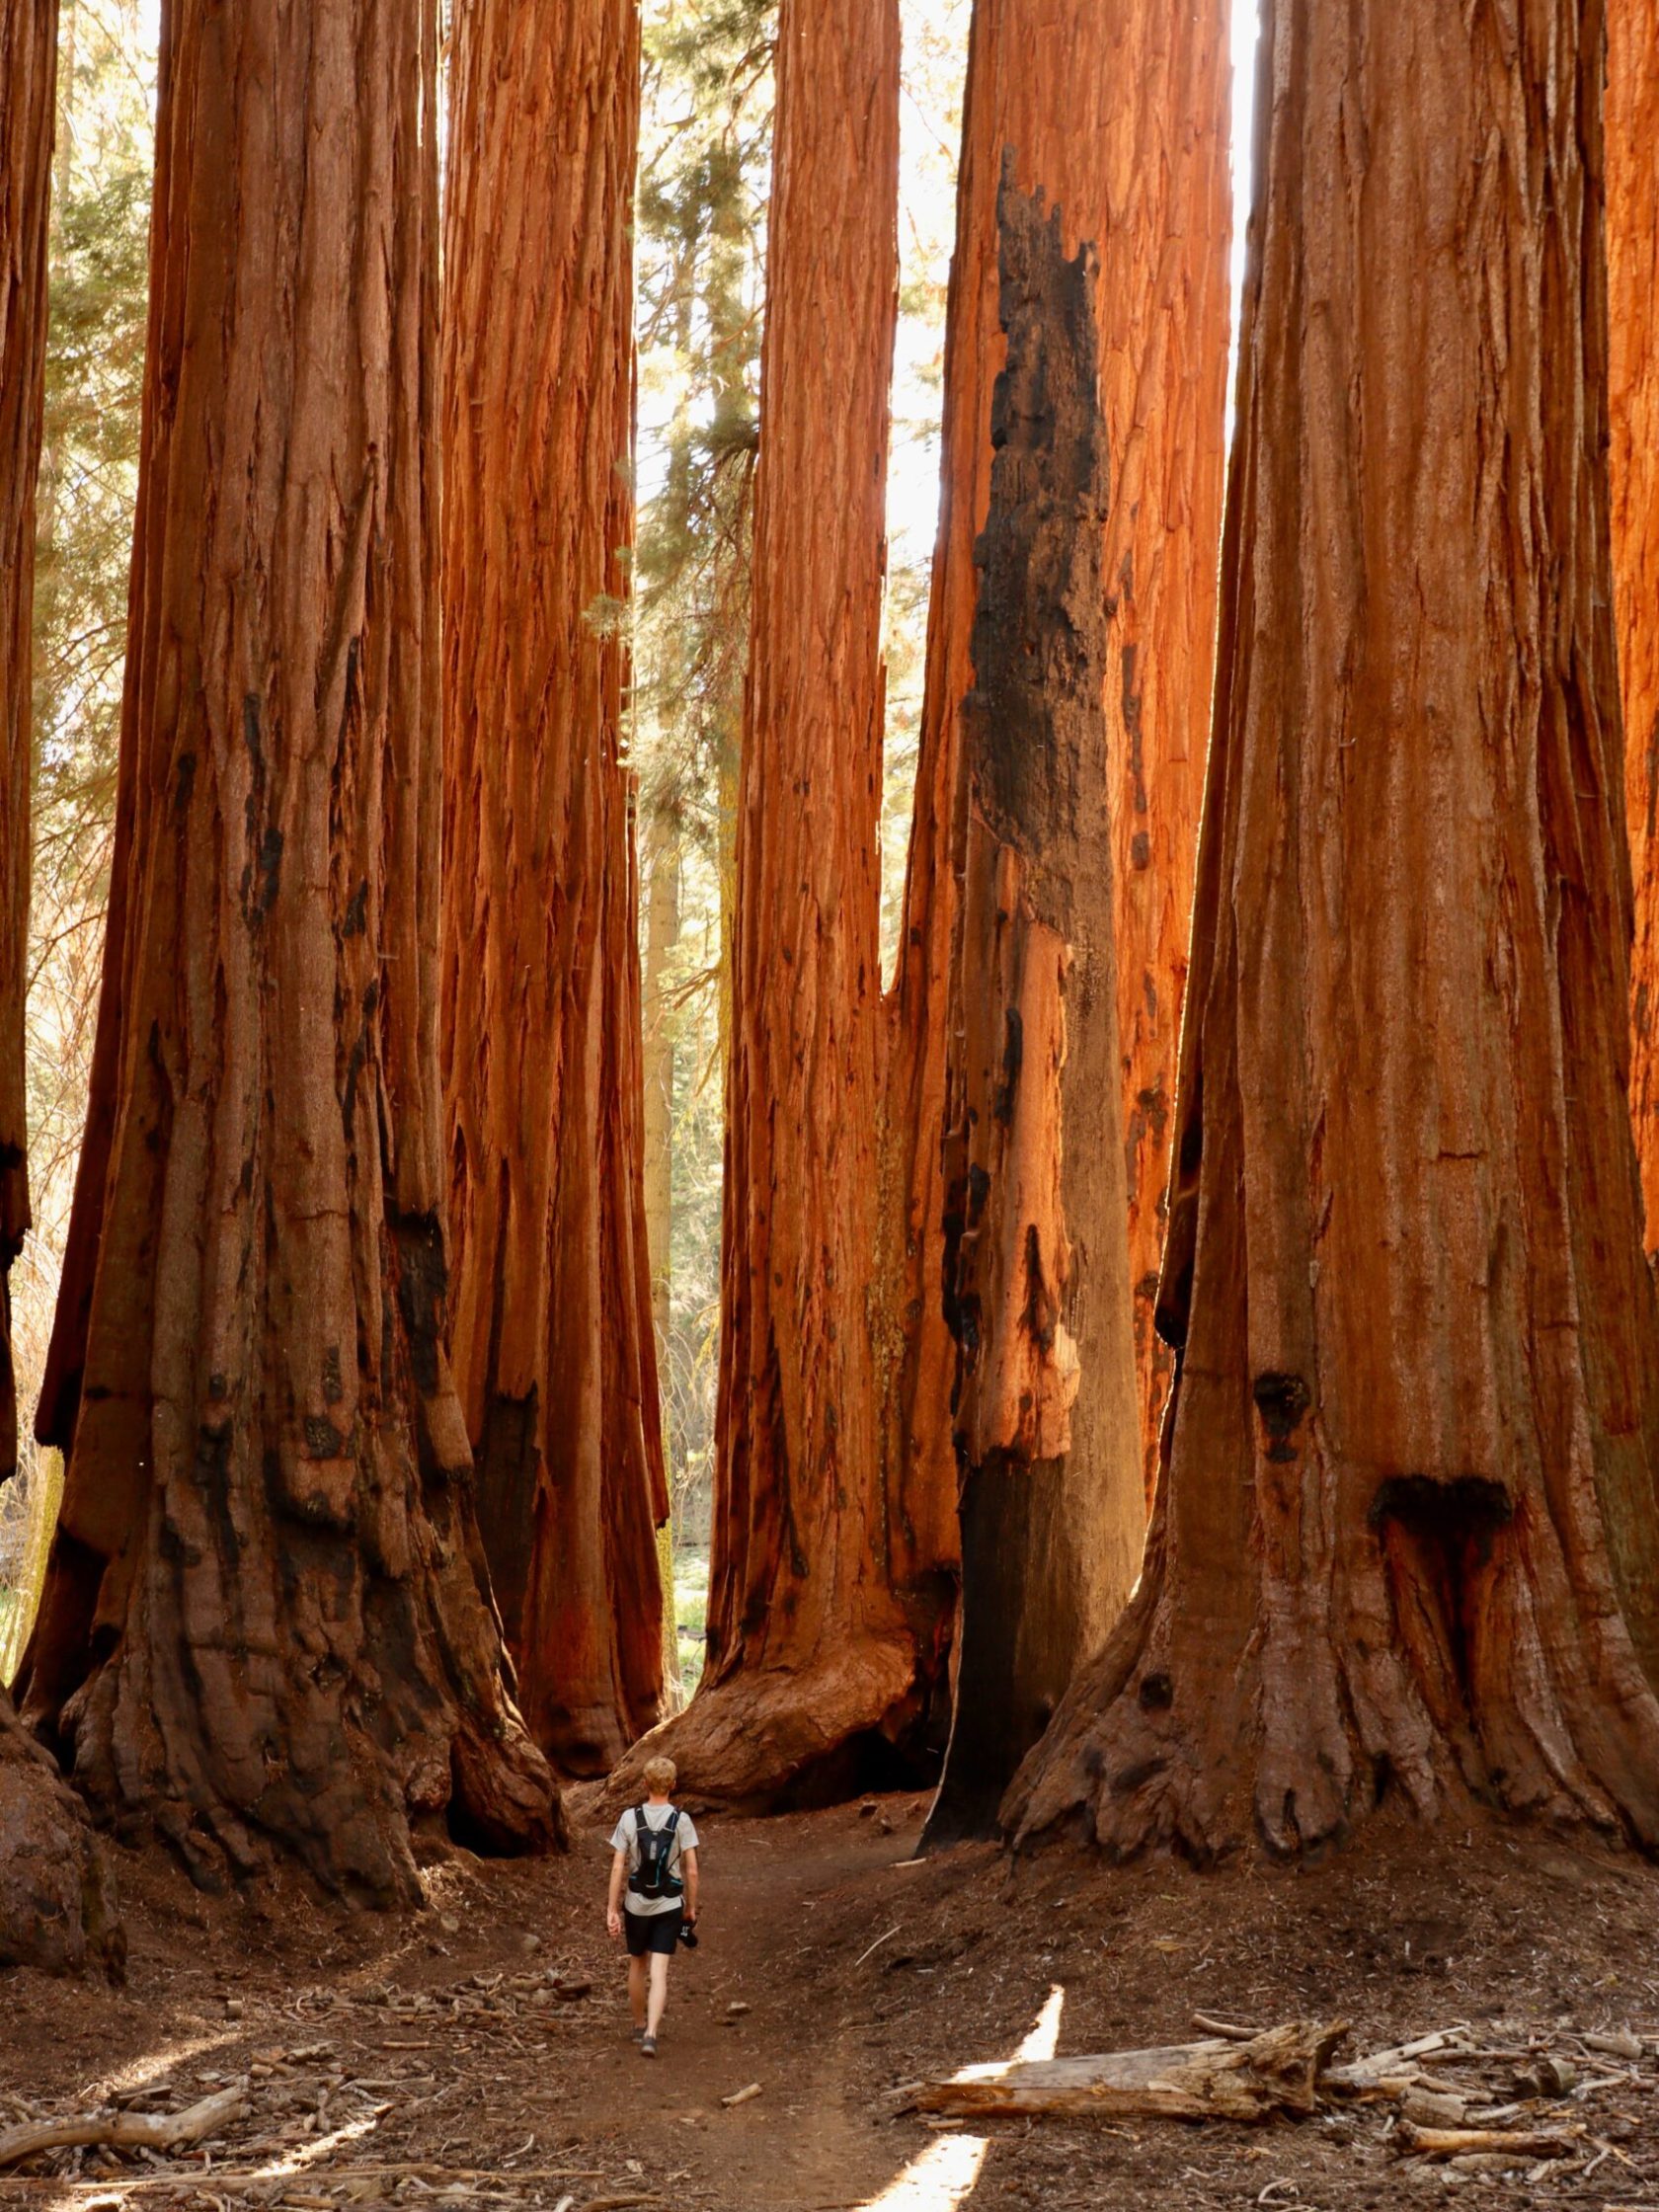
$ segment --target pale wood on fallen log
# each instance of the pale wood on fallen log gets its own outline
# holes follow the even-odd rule
[[[159,2114],[138,2114],[128,2111],[80,2115],[62,2120],[26,2123],[0,2134],[0,2167],[11,2165],[49,2149],[92,2146],[165,2151],[182,2148],[204,2139],[245,2110],[249,2095],[245,2081],[218,2092],[180,2112]]]
[[[1218,2037],[1225,2040],[1243,2042],[1252,2040],[1264,2031],[1258,2026],[1234,2023],[1201,2013],[1194,2013],[1191,2023],[1207,2037]]]
[[[918,2110],[972,2116],[1050,2113],[1119,2117],[1261,2120],[1279,2113],[1312,2113],[1330,2053],[1348,2032],[1347,2023],[1292,2022],[1240,2043],[1215,2039],[1185,2045],[1012,2064],[993,2076],[923,2080],[913,2086],[908,2101]]]
[[[1476,2152],[1500,2152],[1520,2158],[1568,2157],[1581,2147],[1585,2131],[1581,2125],[1552,2130],[1509,2130],[1482,2128],[1423,2128],[1403,2119],[1389,2138],[1390,2146],[1400,2154],[1444,2159]]]
[[[1462,2024],[1430,2033],[1404,2044],[1380,2051],[1330,2069],[1328,2079],[1332,2087],[1364,2090],[1379,2087],[1384,2079],[1410,2072],[1415,2062],[1453,2063],[1485,2055],[1452,2043],[1452,2039],[1463,2030]]]

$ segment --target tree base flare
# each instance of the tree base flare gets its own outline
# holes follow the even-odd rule
[[[116,1886],[103,1844],[92,1831],[83,1807],[58,1776],[48,1756],[25,1732],[6,1694],[0,1690],[0,1966],[28,1965],[51,1973],[77,1972],[99,1965],[116,1981],[123,1977],[126,1939],[118,1912]]]
[[[613,1773],[605,1792],[606,1805],[629,1803],[641,1790],[644,1764],[654,1756],[669,1756],[677,1766],[679,1791],[750,1811],[797,1809],[842,1801],[872,1786],[923,1781],[926,1753],[915,1744],[925,1718],[913,1648],[908,1642],[869,1640],[834,1660],[802,1669],[767,1668],[742,1672],[698,1690],[688,1705],[638,1742]]]
[[[1474,1529],[1459,1518],[1458,1485],[1437,1485],[1432,1508],[1381,1494],[1374,1514],[1338,1516],[1347,1531],[1318,1592],[1291,1621],[1270,1589],[1261,1615],[1243,1593],[1239,1618],[1226,1621],[1202,1605],[1194,1569],[1174,1564],[1161,1501],[1142,1588],[1102,1654],[1080,1674],[1002,1802],[1002,1828],[1019,1846],[1077,1823],[1115,1857],[1166,1847],[1204,1865],[1255,1845],[1283,1859],[1342,1846],[1360,1820],[1396,1801],[1420,1820],[1474,1806],[1566,1829],[1587,1828],[1659,1855],[1659,1705],[1609,1589],[1575,1581],[1573,1553],[1531,1501]]]

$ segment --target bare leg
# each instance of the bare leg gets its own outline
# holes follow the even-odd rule
[[[654,2038],[657,2034],[665,2008],[668,1982],[669,1957],[665,1954],[652,1953],[649,1960],[649,2014],[647,2022],[647,2033]]]
[[[628,1960],[628,1991],[633,2023],[637,2027],[645,2027],[647,2014],[647,1960],[643,1957],[630,1956]]]

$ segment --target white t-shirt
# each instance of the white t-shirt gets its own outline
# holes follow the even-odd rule
[[[629,1876],[640,1869],[640,1853],[636,1830],[636,1816],[642,1809],[648,1829],[661,1831],[674,1808],[666,1804],[627,1809],[621,1816],[609,1842],[612,1851],[627,1854]],[[682,1895],[648,1898],[626,1888],[624,1895],[624,1909],[638,1916],[658,1915],[670,1912],[681,1913],[685,1907]],[[698,1836],[689,1815],[681,1810],[671,1850],[667,1872],[682,1879],[680,1864],[683,1852],[698,1848]]]

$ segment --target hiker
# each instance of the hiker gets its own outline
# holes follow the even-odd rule
[[[629,1964],[628,1985],[634,2035],[644,2057],[656,2058],[658,2032],[666,2002],[669,1963],[684,1927],[694,1927],[698,1912],[697,1835],[692,1820],[670,1802],[676,1778],[675,1763],[664,1756],[647,1761],[642,1774],[649,1794],[645,1804],[623,1811],[610,1840],[613,1854],[607,1907],[607,1929],[612,1937],[625,1935]]]

